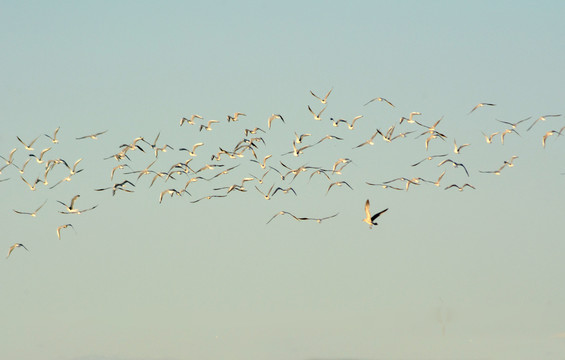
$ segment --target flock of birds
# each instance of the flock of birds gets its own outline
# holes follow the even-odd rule
[[[353,151],[364,151],[360,148],[374,145],[378,138],[387,143],[412,137],[416,140],[421,138],[427,155],[409,166],[416,167],[439,158],[438,168],[448,164],[470,178],[469,169],[456,157],[472,144],[459,144],[453,139],[453,158],[449,158],[447,153],[428,155],[431,142],[447,142],[449,136],[439,129],[443,118],[428,126],[419,120],[420,112],[411,112],[386,128],[377,128],[368,139],[358,144],[349,144],[345,136],[300,133],[294,128],[294,138],[289,138],[282,152],[269,146],[271,134],[280,134],[279,129],[291,126],[282,114],[273,114],[259,124],[250,125],[246,113],[236,112],[227,116],[225,123],[245,123],[243,134],[235,137],[232,144],[224,144],[213,150],[204,139],[204,132],[220,131],[221,120],[209,120],[198,114],[180,118],[180,128],[189,127],[199,140],[191,145],[178,147],[160,142],[160,132],[152,141],[143,136],[137,137],[118,146],[114,153],[104,157],[110,164],[108,177],[111,185],[94,189],[98,192],[110,191],[114,197],[120,193],[131,193],[147,178],[147,187],[160,186],[157,200],[160,204],[167,198],[189,196],[191,203],[225,197],[236,192],[243,193],[249,191],[270,200],[276,196],[298,196],[299,191],[291,185],[301,173],[308,173],[308,183],[315,176],[326,180],[325,194],[340,187],[354,190],[351,184],[342,179],[353,160],[348,157],[333,159],[324,166],[313,166],[306,163],[296,167],[289,165],[293,158],[302,159],[331,142],[333,147],[343,144]],[[36,135],[30,142],[17,137],[19,144],[1,158],[4,162],[0,167],[0,183],[10,180],[20,182],[32,192],[41,187],[51,189],[64,186],[84,171],[80,166],[82,158],[73,162],[58,156],[50,156],[58,145],[60,127],[51,134]],[[310,91],[312,98],[323,106],[315,111],[316,105],[308,105],[307,109],[315,122],[325,123],[329,129],[346,128],[345,132],[357,130],[358,122],[367,122],[361,114],[351,120],[323,116],[333,88],[322,97]],[[526,133],[550,118],[559,118],[562,114],[549,114],[535,118],[529,117],[514,123],[496,119],[503,129],[490,134],[482,133],[486,144],[494,143],[499,135],[501,145],[507,136],[520,133],[529,121]],[[364,182],[369,186],[376,186],[392,190],[403,191],[426,183],[438,187],[447,170],[443,170],[436,180],[419,177],[400,177],[376,183]],[[78,215],[97,209],[98,205],[78,206],[81,194],[73,194],[69,202],[55,201],[61,206],[59,214]],[[311,221],[320,222],[337,217],[338,213],[323,217],[297,216],[285,210],[276,213],[268,220],[267,225],[281,215],[287,215],[297,221]],[[376,220],[390,209],[386,208],[373,212],[368,198],[364,205],[365,216],[362,220],[371,228],[377,224]],[[518,156],[513,155],[494,170],[479,170],[480,173],[500,175],[503,169],[513,167]],[[63,141],[95,141],[105,136],[108,130],[68,139]],[[44,200],[36,209],[12,209],[18,215],[36,217],[48,200]],[[205,196],[192,196],[196,182],[214,184]],[[544,131],[540,141],[545,149],[549,136],[562,136],[565,126],[557,130]],[[395,108],[393,102],[381,97],[376,97],[366,102],[363,107],[380,102],[386,107]],[[461,192],[466,188],[474,190],[475,186],[466,182],[444,186],[445,190],[456,189]],[[75,228],[70,222],[55,226],[57,238],[61,239],[63,230]],[[166,163],[162,154],[173,152],[184,160]],[[497,106],[492,103],[479,103],[470,110],[469,115],[482,108]],[[9,247],[7,258],[18,248],[28,249],[23,243],[16,243]],[[133,153],[140,154],[142,160],[132,161]],[[401,124],[409,128],[403,132],[396,131]],[[138,161],[144,161],[145,167],[135,166]],[[204,163],[200,163],[195,159],[205,159]],[[121,181],[113,180],[119,176]]]

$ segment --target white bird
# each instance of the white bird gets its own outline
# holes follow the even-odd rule
[[[321,114],[323,113],[327,106],[322,109],[318,114],[314,113],[314,112],[308,104],[308,109],[312,114],[313,115],[315,120],[321,120]]]
[[[272,121],[276,119],[280,119],[283,123],[285,122],[283,117],[279,114],[272,114],[268,119],[268,127],[270,130],[272,122]]]
[[[28,144],[24,143],[19,137],[16,138],[20,141],[19,142],[23,144],[26,150],[31,151],[35,150],[32,147],[33,145],[39,137],[39,136],[32,141]]]
[[[37,163],[39,163],[40,164],[44,162],[43,158],[44,154],[50,150],[51,150],[51,147],[50,147],[41,151],[40,155],[38,158],[35,154],[31,154],[28,156],[36,158]]]
[[[10,247],[8,254],[6,258],[8,258],[12,252],[15,248],[22,247],[28,251],[29,251],[23,244],[19,243],[16,243]]]
[[[382,214],[388,210],[388,208],[385,209],[373,215],[371,215],[370,210],[370,203],[368,198],[366,201],[364,211],[365,209],[365,218],[361,221],[368,223],[371,229],[373,225],[378,225],[375,220]]]
[[[527,130],[528,131],[539,121],[544,121],[549,117],[559,117],[562,115],[560,114],[556,114],[552,115],[545,115],[541,116],[533,122]]]
[[[57,235],[59,240],[61,240],[61,233],[60,233],[62,229],[66,229],[66,228],[70,227],[74,229],[74,228],[72,224],[66,224],[57,227]]]
[[[181,118],[180,122],[180,126],[182,126],[185,122],[191,125],[193,125],[195,124],[194,121],[195,118],[203,119],[203,117],[199,115],[195,114],[194,114],[192,115],[191,115],[190,119],[188,119],[184,117]]]
[[[322,104],[326,104],[327,100],[327,99],[331,93],[333,89],[333,87],[325,96],[324,98],[321,98],[316,95],[311,91],[310,92],[314,97],[321,101]]]
[[[50,135],[44,134],[44,135],[50,139],[51,139],[52,143],[56,144],[57,143],[60,141],[57,139],[57,134],[60,128],[59,126],[54,132],[53,136],[51,137]]]
[[[95,140],[97,140],[99,135],[101,135],[107,132],[109,130],[105,130],[105,131],[100,132],[88,135],[82,136],[75,139],[77,140],[89,138]]]
[[[235,115],[234,116],[228,115],[227,114],[227,118],[228,122],[233,121],[233,122],[237,121],[239,116],[246,116],[246,114],[238,112],[237,112],[233,114]]]
[[[33,212],[32,213],[19,211],[14,209],[13,210],[15,213],[25,215],[29,215],[33,217],[36,217],[38,211],[46,204],[47,200]]]
[[[476,105],[469,113],[470,114],[477,109],[484,106],[496,106],[496,104],[488,103],[480,103]]]
[[[395,107],[391,102],[386,99],[381,97],[377,97],[377,98],[372,99],[363,105],[365,106],[374,101],[378,101],[382,102],[383,101],[390,105],[390,106]]]
[[[200,147],[201,146],[205,144],[201,142],[200,142],[193,145],[192,150],[188,150],[187,148],[180,148],[179,151],[187,151],[189,155],[189,156],[193,157],[198,156],[195,153],[196,148]]]
[[[5,159],[6,164],[9,165],[13,163],[13,156],[17,149],[18,148],[13,148],[15,149],[12,149],[8,157],[8,159],[4,158],[5,157],[0,156],[4,161]]]
[[[201,125],[199,131],[202,131],[204,129],[207,131],[212,131],[211,124],[215,123],[219,123],[219,121],[215,120],[208,120],[206,127],[205,125]]]

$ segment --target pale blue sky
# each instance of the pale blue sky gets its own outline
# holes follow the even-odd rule
[[[16,137],[28,142],[38,136],[34,153],[51,146],[47,159],[60,157],[85,169],[66,184],[29,191],[14,166],[2,170],[0,186],[3,237],[0,252],[19,241],[30,250],[18,249],[0,262],[1,358],[20,360],[340,359],[562,359],[565,352],[565,291],[562,285],[564,243],[560,225],[564,213],[565,139],[553,135],[542,148],[542,135],[565,126],[565,116],[539,121],[530,132],[525,129],[541,115],[565,113],[562,85],[565,81],[564,4],[556,1],[532,2],[296,2],[58,2],[3,2],[0,6],[1,77],[0,98],[0,153],[4,158],[15,147],[14,163],[20,167],[29,156]],[[165,171],[188,156],[177,148],[204,142],[190,166],[198,170],[220,146],[230,148],[243,138],[244,128],[265,127],[271,113],[283,114],[286,123],[274,122],[257,151],[258,158],[273,154],[267,163],[282,169],[279,160],[293,168],[304,164],[330,168],[337,159],[348,156],[353,162],[331,181],[346,180],[353,188],[335,187],[326,195],[330,180],[305,172],[291,183],[299,196],[279,194],[267,202],[256,189],[287,185],[271,171],[264,183],[246,182],[247,193],[233,192],[226,198],[190,203],[219,187],[232,185],[250,174],[261,176],[264,171],[247,157],[219,162],[238,169],[213,181],[193,183],[182,197],[159,199],[159,193],[168,187],[183,188],[187,177],[149,187],[150,176],[140,178],[131,194],[93,191],[138,175],[109,177],[116,160],[102,160],[139,136],[176,148],[160,155],[152,170]],[[420,127],[397,121],[412,112],[422,112],[417,121],[430,125],[444,116],[437,129],[448,136],[445,142],[435,139],[426,153]],[[446,169],[440,188],[426,183],[398,192],[366,185],[401,177],[435,179]],[[322,142],[298,157],[280,154],[292,150],[293,132],[313,134],[304,143],[311,144],[330,133],[345,140]],[[352,149],[380,129],[385,131],[395,123],[398,132],[417,131],[403,139]],[[220,121],[210,133],[179,124],[180,117],[195,114]],[[513,122],[532,116],[501,144],[499,135],[489,146],[481,135],[506,129],[498,120]],[[436,153],[466,164],[471,176],[434,159],[413,168],[409,165]],[[130,152],[132,170],[142,170],[155,159],[148,144],[141,144],[147,153]],[[323,95],[333,88],[322,121],[315,121],[306,107],[324,108],[309,92]],[[361,221],[366,198],[373,212],[389,207],[372,230]],[[280,216],[266,224],[281,209],[303,217],[337,216],[318,224]],[[77,208],[99,207],[80,216],[57,213],[78,193]],[[354,130],[332,127],[329,117],[350,119],[361,114]],[[43,166],[31,159],[23,175],[29,182],[43,175]],[[520,157],[499,176],[478,172],[496,169],[513,155]],[[49,173],[49,187],[69,173],[60,166]],[[473,184],[477,190],[443,190],[448,184]],[[32,211],[48,200],[35,219],[12,211]],[[108,129],[97,141],[74,138]],[[248,114],[235,123],[226,123],[226,116],[238,112]],[[44,137],[60,126],[59,145]],[[55,229],[68,222],[77,230],[64,229],[58,241]],[[472,144],[454,155],[453,141]],[[378,96],[391,100],[393,108],[380,101],[362,105]],[[496,103],[467,114],[479,102]]]

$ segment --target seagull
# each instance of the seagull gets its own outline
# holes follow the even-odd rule
[[[460,191],[464,191],[462,190],[466,187],[469,187],[473,189],[475,189],[475,187],[467,183],[466,183],[462,186],[461,187],[455,184],[453,184],[445,188],[444,190],[446,190],[450,188],[456,188]]]
[[[61,235],[60,233],[62,229],[67,229],[65,228],[72,227],[74,229],[73,225],[71,224],[64,224],[66,225],[62,225],[58,227],[57,228],[57,235],[59,240],[61,240]]]
[[[316,145],[320,143],[325,140],[331,140],[333,139],[338,140],[342,140],[344,139],[333,135],[326,135],[326,136],[322,138],[317,142],[313,145],[312,146]]]
[[[70,171],[70,174],[71,176],[76,174],[82,171],[84,169],[81,169],[77,171],[76,168],[78,164],[78,163],[82,161],[82,158],[79,158],[74,164],[72,168],[71,168],[67,165]]]
[[[401,117],[399,124],[400,123],[401,125],[403,121],[406,121],[408,123],[415,123],[415,120],[413,120],[413,116],[416,115],[423,115],[419,112],[411,112],[409,116],[409,118]]]
[[[166,189],[160,193],[159,202],[160,203],[161,203],[164,196],[164,195],[168,194],[172,199],[173,195],[181,196],[183,191],[189,193],[185,190],[184,189],[179,192],[178,190],[174,189]]]
[[[226,195],[210,195],[201,198],[194,201],[191,201],[191,203],[196,203],[202,200],[209,200],[213,198],[222,198],[228,196]]]
[[[234,116],[228,115],[227,114],[227,118],[228,122],[233,121],[233,122],[237,121],[239,116],[246,116],[246,114],[238,112],[237,112],[233,114],[235,115]]]
[[[295,219],[296,220],[298,220],[298,218],[294,215],[289,212],[283,211],[281,211],[277,213],[266,223],[268,224],[276,217],[280,215],[289,215]]]
[[[259,164],[262,169],[265,169],[266,167],[266,163],[267,159],[268,159],[272,157],[272,155],[268,155],[266,156],[265,156],[262,163],[260,163],[256,160],[252,159],[250,161],[254,162]]]
[[[506,161],[499,169],[491,171],[478,171],[481,173],[491,173],[496,175],[500,175],[501,170],[506,166]]]
[[[94,209],[99,205],[96,205],[90,208],[82,210],[76,209],[74,206],[75,201],[81,196],[79,195],[75,195],[72,199],[70,205],[68,206],[62,202],[57,200],[59,203],[66,207],[67,211],[61,212],[63,211],[59,211],[59,213],[64,214],[75,214],[79,215],[87,211],[89,211]]]
[[[13,156],[17,149],[18,148],[14,148],[10,153],[8,157],[8,159],[3,158],[5,157],[0,156],[4,161],[5,159],[6,164],[9,165],[13,163]]]
[[[308,133],[307,133],[299,135],[295,132],[294,135],[295,133],[296,143],[298,144],[302,142],[305,137],[310,136],[312,135]]]
[[[357,120],[363,117],[363,115],[358,115],[360,116],[357,116],[352,120],[351,124],[348,124],[348,128],[349,130],[353,130],[354,129],[354,125]]]
[[[264,133],[266,132],[260,128],[256,127],[253,129],[245,129],[244,132],[245,136],[248,136],[248,134],[256,134],[258,130],[259,131],[262,131]]]
[[[168,148],[172,150],[174,150],[170,145],[166,144],[161,147],[162,148],[155,147],[154,149],[155,157],[158,158],[158,155],[159,151],[164,152],[166,152]]]
[[[332,125],[335,127],[338,127],[339,123],[342,122],[346,123],[347,125],[347,121],[345,119],[341,118],[337,120],[335,120],[332,118],[330,118],[330,121],[332,121]]]
[[[328,97],[331,93],[333,89],[333,87],[325,96],[323,99],[321,98],[316,95],[311,91],[310,92],[314,97],[321,101],[322,104],[326,104],[327,103],[327,99]]]
[[[268,127],[270,130],[272,122],[272,121],[276,119],[280,119],[283,123],[285,122],[283,118],[280,114],[272,114],[268,119]]]
[[[459,154],[462,148],[463,148],[470,145],[471,144],[464,144],[460,146],[457,146],[456,141],[454,138],[454,153]]]
[[[181,118],[180,122],[180,126],[182,126],[185,122],[191,125],[194,125],[194,118],[204,119],[203,118],[203,117],[199,115],[195,114],[191,115],[190,119],[188,119],[184,117]]]
[[[273,184],[267,193],[268,194],[263,193],[256,185],[255,187],[264,197],[266,200],[270,200],[271,198],[271,192],[274,186],[274,184]]]
[[[545,149],[545,147],[546,139],[550,136],[555,135],[553,134],[558,134],[558,136],[561,136],[561,133],[565,128],[564,126],[560,131],[553,130],[546,132],[542,139],[542,144]]]
[[[391,188],[389,189],[398,190],[403,190],[403,189],[389,185],[385,184],[373,183],[366,182],[367,185],[374,186],[380,186],[384,189]]]
[[[470,114],[477,109],[484,106],[496,106],[496,104],[488,103],[480,103],[476,105],[468,114]]]
[[[431,160],[437,157],[443,157],[448,155],[446,154],[443,154],[439,155],[435,155],[429,156],[420,161],[417,162],[417,163],[410,165],[413,167],[418,165],[423,162],[427,160]]]
[[[188,153],[191,157],[195,157],[196,156],[195,152],[196,148],[200,147],[201,146],[205,144],[201,142],[200,142],[193,145],[192,150],[189,150],[185,148],[180,148],[179,151],[187,151]]]
[[[54,132],[53,136],[51,137],[50,135],[44,134],[44,135],[50,139],[51,139],[52,143],[56,144],[57,143],[60,141],[57,139],[57,134],[60,128],[59,126]]]
[[[438,164],[438,167],[448,162],[452,163],[454,167],[458,167],[461,166],[465,171],[468,176],[469,176],[469,174],[466,168],[463,164],[455,162],[454,161],[450,159],[446,159]]]
[[[127,184],[128,184],[135,187],[135,185],[129,181],[127,180],[122,181],[124,182],[114,184],[112,187],[104,188],[99,188],[94,190],[97,191],[103,191],[107,190],[112,189],[112,195],[114,196],[117,190],[119,190],[127,192],[133,192],[132,190],[126,189],[123,187]],[[141,175],[140,176],[144,173],[143,172],[139,174]]]
[[[437,187],[439,187],[441,179],[442,179],[446,172],[447,171],[443,171],[442,174],[441,174],[436,182],[433,182],[425,180],[422,179],[422,180],[433,184]]]
[[[18,247],[22,247],[28,251],[29,251],[23,244],[19,243],[16,243],[10,247],[8,254],[6,258],[8,258],[14,249]]]
[[[486,143],[488,144],[492,143],[492,141],[493,137],[497,135],[498,134],[500,133],[498,132],[496,132],[489,135],[486,135],[484,132],[482,133],[485,138]]]
[[[38,157],[34,154],[29,154],[30,157],[32,157],[36,158],[37,163],[41,164],[42,163],[44,162],[43,157],[46,152],[52,149],[50,147],[41,151],[40,156]]]
[[[36,189],[36,185],[42,181],[39,178],[39,176],[33,183],[33,185],[31,184],[22,177],[24,176],[20,176],[23,182],[27,184],[31,191],[35,191]]]
[[[381,101],[381,102],[383,101],[390,105],[390,106],[395,107],[391,102],[384,98],[378,97],[373,99],[372,99],[363,105],[364,106],[365,106],[374,101]]]
[[[110,179],[113,180],[113,178],[115,171],[119,169],[122,170],[126,167],[130,168],[128,164],[121,164],[113,168],[111,172],[111,176]]]
[[[20,141],[19,142],[23,144],[26,150],[31,151],[35,150],[32,147],[33,145],[39,137],[39,136],[32,141],[28,144],[24,143],[19,137],[16,138]]]
[[[365,205],[365,211],[366,217],[361,220],[365,222],[369,225],[371,229],[373,225],[378,225],[375,220],[382,214],[388,210],[388,208],[385,209],[373,215],[371,215],[370,210],[370,204],[369,199],[367,199]]]
[[[25,215],[29,215],[33,217],[36,217],[38,211],[46,204],[47,200],[43,203],[43,204],[36,209],[33,213],[26,212],[22,212],[14,209],[13,210],[15,213]]]
[[[291,187],[289,187],[285,189],[281,188],[282,187],[277,187],[273,192],[271,196],[273,196],[277,193],[276,192],[280,190],[281,191],[285,194],[286,194],[290,191],[291,191],[296,195],[297,195],[296,191]]]
[[[323,113],[327,106],[322,109],[318,114],[314,113],[314,112],[308,104],[308,109],[312,114],[313,115],[315,120],[321,120],[321,114]]]
[[[339,181],[337,182],[331,183],[328,188],[326,194],[327,196],[327,194],[334,185],[337,186],[347,185],[352,191],[353,189],[347,182],[343,181]]]
[[[514,129],[521,123],[530,119],[531,117],[531,116],[527,118],[526,118],[515,123],[511,123],[509,122],[496,119],[499,122],[509,125]]]
[[[549,117],[559,117],[563,114],[555,114],[553,115],[545,115],[541,116],[533,122],[527,130],[528,131],[539,121],[544,121]]]
[[[501,144],[504,144],[504,137],[508,134],[513,132],[519,135],[517,131],[513,129],[508,129],[504,130],[501,134]]]
[[[107,132],[109,130],[105,130],[105,131],[100,132],[84,136],[76,138],[76,140],[87,139],[85,138],[90,138],[94,140],[97,140],[99,135],[101,135]]]
[[[199,131],[202,131],[204,129],[208,131],[212,131],[211,124],[215,123],[219,123],[219,121],[215,120],[209,120],[206,126],[205,125],[201,125]]]
[[[377,131],[372,135],[370,139],[360,144],[353,148],[353,149],[361,147],[368,144],[369,145],[374,145],[374,143],[373,141],[376,135],[380,133],[380,131]]]
[[[514,166],[513,161],[517,158],[519,157],[517,156],[512,156],[510,160],[508,161],[504,161],[504,164],[509,167],[513,167]]]

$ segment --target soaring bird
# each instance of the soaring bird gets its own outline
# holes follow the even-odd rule
[[[57,229],[57,235],[59,240],[61,239],[61,235],[60,233],[62,229],[66,229],[66,228],[70,227],[74,229],[73,225],[71,224],[66,224],[64,225],[58,226]]]
[[[327,99],[331,93],[333,89],[333,87],[325,96],[324,98],[321,98],[316,95],[311,91],[310,90],[311,95],[312,95],[316,98],[321,101],[322,104],[326,104],[327,103]]]
[[[6,258],[8,258],[14,249],[18,247],[22,247],[28,251],[29,251],[23,244],[19,243],[16,243],[10,247],[8,254]]]
[[[18,210],[13,210],[15,213],[25,215],[29,215],[33,217],[36,217],[38,211],[44,206],[47,201],[47,199],[43,204],[38,207],[33,213],[17,211]]]
[[[386,99],[381,97],[377,97],[372,99],[363,105],[365,106],[374,101],[383,101],[390,105],[390,106],[395,107],[391,102]]]
[[[496,104],[488,103],[480,103],[476,105],[469,113],[470,114],[476,110],[477,109],[484,106],[496,106]]]
[[[317,114],[313,111],[309,105],[308,104],[308,109],[312,114],[313,115],[315,120],[321,120],[321,115],[324,111],[327,108],[325,107]]]
[[[105,130],[105,131],[100,132],[84,136],[76,138],[76,140],[87,139],[85,138],[90,138],[94,140],[97,140],[99,135],[101,135],[107,132],[109,130]]]
[[[366,216],[362,221],[366,222],[369,225],[371,229],[373,225],[378,225],[375,220],[382,214],[388,210],[388,208],[385,209],[373,215],[371,215],[370,210],[370,204],[369,199],[367,199],[365,205],[365,212]]]

